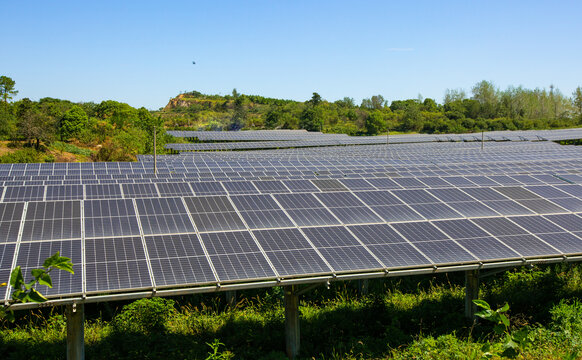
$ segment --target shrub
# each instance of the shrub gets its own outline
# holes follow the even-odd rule
[[[173,300],[160,298],[152,298],[150,299],[140,299],[123,307],[122,312],[115,317],[113,321],[113,325],[116,330],[120,332],[124,332],[143,333],[147,334],[165,329],[166,323],[171,316],[175,315],[176,311],[174,306],[175,302]]]
[[[0,163],[35,163],[42,162],[44,157],[41,153],[36,150],[32,148],[25,148],[20,150],[0,156]]]

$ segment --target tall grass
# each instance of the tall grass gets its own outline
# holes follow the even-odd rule
[[[360,294],[356,283],[344,282],[333,283],[331,289],[317,288],[303,296],[300,304],[301,322],[301,358],[310,359],[475,359],[482,357],[481,346],[487,342],[499,344],[489,324],[481,323],[475,325],[463,317],[464,291],[462,273],[369,281],[369,295]],[[240,292],[236,306],[228,307],[223,295],[194,295],[171,299],[146,299],[124,304],[110,303],[86,305],[87,320],[85,334],[87,359],[206,359],[213,348],[208,345],[221,342],[215,353],[240,359],[285,359],[284,312],[281,288]],[[580,299],[582,279],[580,265],[555,265],[524,269],[517,269],[484,280],[481,285],[482,298],[494,305],[507,301],[511,306],[510,318],[514,327],[529,326],[535,335],[534,344],[521,357],[528,359],[549,359],[576,358],[582,347],[582,303]],[[64,357],[66,332],[62,309],[55,308],[52,312],[47,309],[23,312],[15,325],[4,323],[0,329],[0,359],[58,359]]]

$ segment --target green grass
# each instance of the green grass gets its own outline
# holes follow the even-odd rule
[[[302,296],[300,305],[301,321],[301,359],[479,359],[482,355],[481,347],[489,341],[497,349],[502,342],[493,333],[491,325],[481,321],[475,326],[463,317],[463,274],[442,275],[371,280],[369,295],[359,295],[356,283],[342,282],[332,283],[331,289],[317,288]],[[86,304],[85,340],[87,359],[206,359],[212,351],[211,345],[217,338],[223,345],[218,345],[217,354],[227,358],[233,354],[235,359],[284,359],[284,312],[281,288],[239,292],[239,302],[233,310],[225,305],[224,295],[195,295],[171,299],[145,299],[130,303]],[[532,270],[520,269],[484,279],[481,288],[482,297],[494,307],[507,301],[511,306],[509,315],[513,329],[528,326],[535,335],[534,343],[519,357],[525,359],[555,359],[578,358],[577,353],[582,353],[582,336],[581,265],[554,265],[536,268]],[[0,359],[64,359],[66,327],[61,308],[19,313],[20,319],[14,324],[3,323],[0,329]]]

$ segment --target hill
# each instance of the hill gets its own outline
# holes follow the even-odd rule
[[[354,99],[348,97],[332,102],[323,99],[316,93],[304,102],[241,94],[234,90],[232,95],[208,95],[195,91],[180,94],[170,100],[160,113],[166,121],[166,126],[173,129],[212,130],[260,129],[302,129],[354,135],[376,135],[390,131],[433,133],[459,133],[501,130],[524,130],[574,127],[582,124],[582,108],[576,105],[582,102],[574,93],[572,98],[566,97],[556,89],[529,89],[511,87],[503,91],[495,88],[490,82],[482,81],[472,88],[473,97],[469,98],[463,90],[448,90],[442,105],[433,99],[425,98],[388,101],[378,94],[362,100],[361,105],[356,105]]]

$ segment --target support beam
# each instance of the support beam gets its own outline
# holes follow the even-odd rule
[[[367,279],[362,279],[358,280],[358,290],[361,296],[362,295],[366,295],[368,294],[369,284],[369,280]]]
[[[477,307],[472,301],[479,298],[479,270],[470,270],[465,272],[465,318],[473,319],[477,310]]]
[[[285,311],[285,326],[286,348],[286,352],[289,359],[294,359],[298,356],[300,348],[300,335],[299,312],[299,297],[296,292],[296,286],[285,286],[284,289]]]
[[[66,306],[67,334],[67,360],[84,360],[85,356],[84,347],[84,304],[72,304]]]
[[[236,290],[225,291],[226,302],[227,306],[231,308],[233,308],[236,306],[237,300],[237,294]]]

